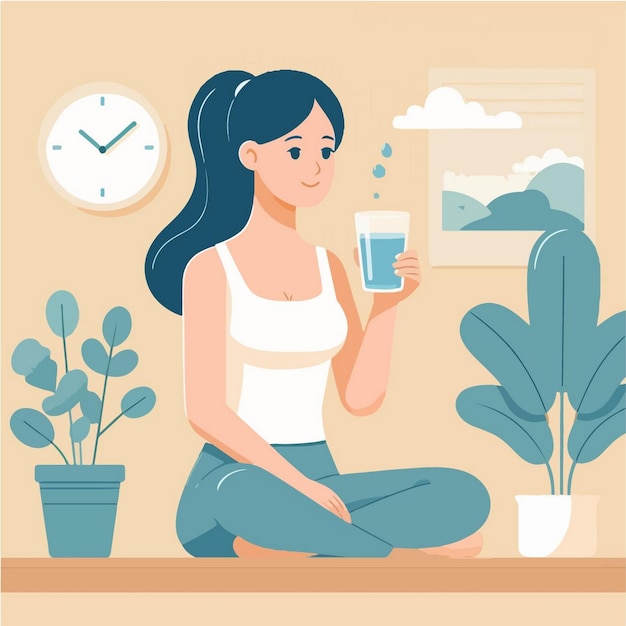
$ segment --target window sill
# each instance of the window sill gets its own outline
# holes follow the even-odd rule
[[[284,558],[280,559],[116,558],[95,559],[29,558],[2,558],[2,592],[253,592],[586,592],[626,592],[626,558],[550,559],[505,558],[451,559],[417,557],[413,554],[400,553],[384,559]]]

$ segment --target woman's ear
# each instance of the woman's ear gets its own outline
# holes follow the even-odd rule
[[[238,152],[239,159],[243,166],[251,171],[255,171],[258,158],[258,144],[252,140],[248,140],[241,145]]]

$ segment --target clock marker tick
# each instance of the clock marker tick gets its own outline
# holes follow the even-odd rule
[[[104,197],[105,195],[105,188],[101,188],[100,191],[100,197]]]
[[[154,150],[154,145],[145,145],[144,148],[146,150]]]
[[[62,149],[62,145],[53,145],[52,148],[52,150],[60,150]]]
[[[103,106],[105,105],[105,98],[106,97],[102,96],[100,98],[100,105]]]

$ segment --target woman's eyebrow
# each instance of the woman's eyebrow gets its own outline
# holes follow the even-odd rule
[[[284,141],[287,141],[295,139],[302,139],[302,136],[297,135],[293,135],[285,139]],[[334,141],[334,138],[331,136],[326,135],[321,137],[323,138],[321,139],[327,139],[333,141]]]

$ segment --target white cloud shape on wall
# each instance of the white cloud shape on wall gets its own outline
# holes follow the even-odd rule
[[[536,173],[551,165],[558,163],[568,163],[576,165],[584,169],[584,163],[582,158],[577,156],[568,157],[561,149],[553,148],[546,151],[542,157],[532,155],[525,158],[523,162],[519,163],[514,163],[512,168],[515,173]]]
[[[393,120],[393,127],[399,129],[516,129],[522,127],[522,118],[516,113],[508,111],[499,113],[495,115],[487,115],[483,107],[480,103],[472,101],[466,103],[463,97],[456,89],[449,87],[440,87],[430,92],[426,99],[424,107],[417,105],[409,106],[405,115],[396,115]]]

